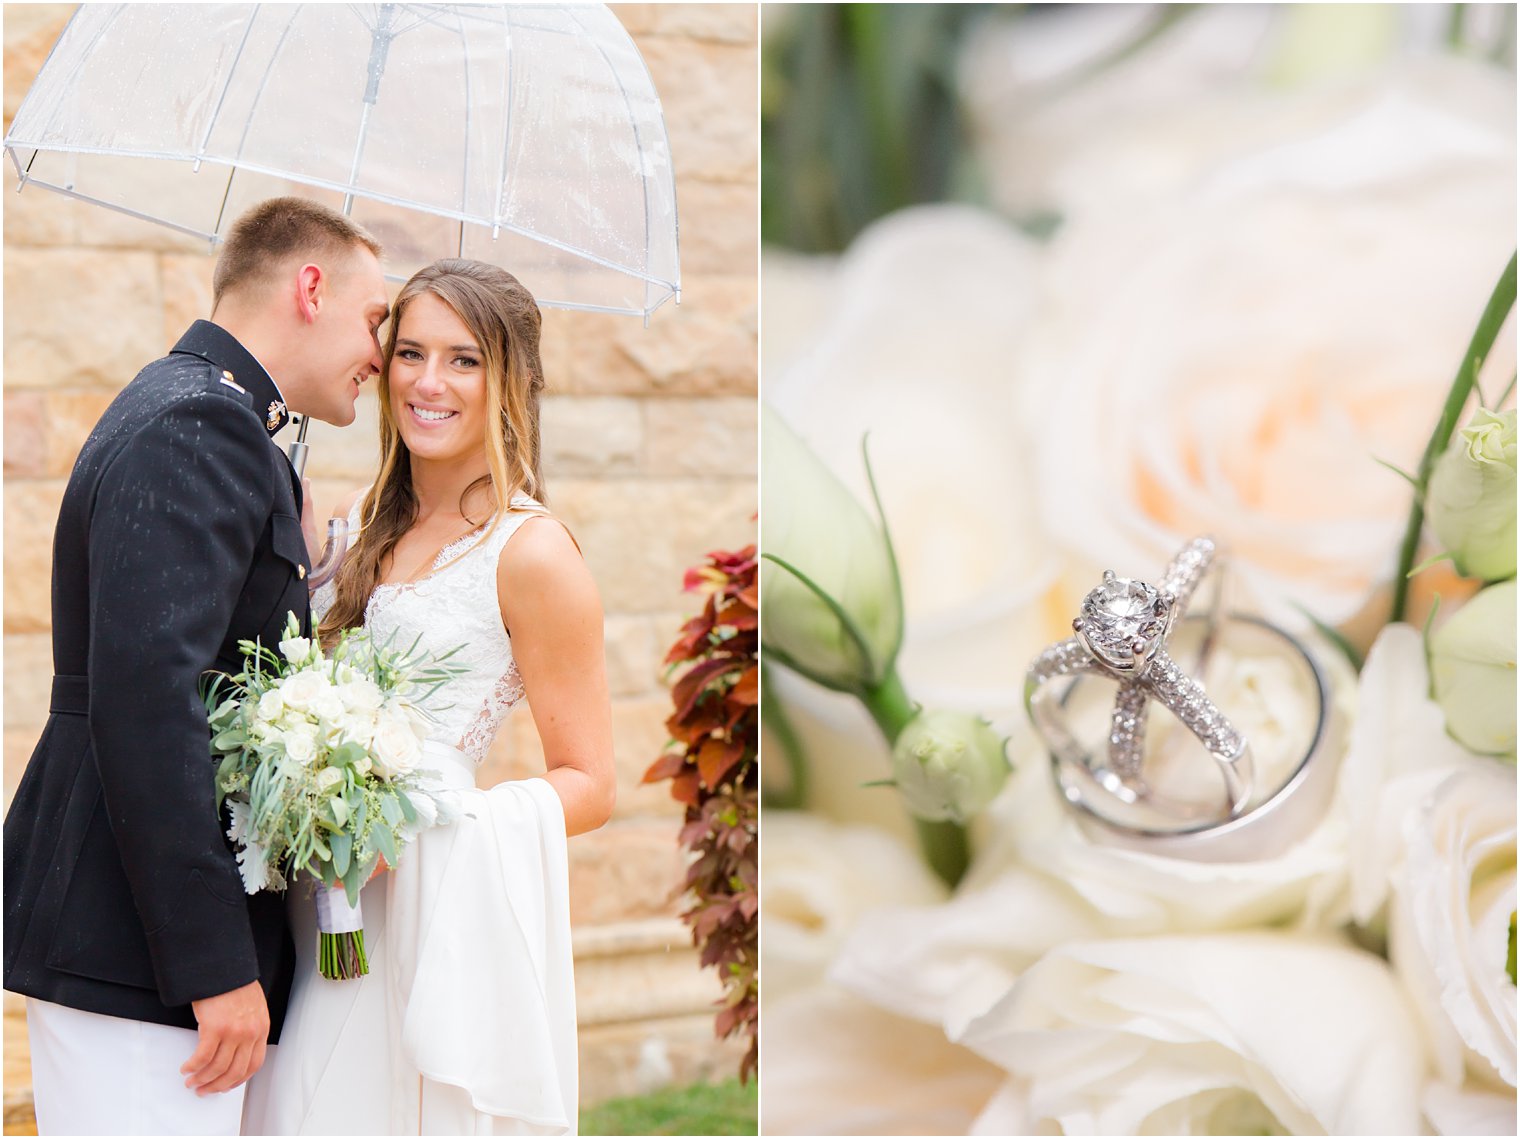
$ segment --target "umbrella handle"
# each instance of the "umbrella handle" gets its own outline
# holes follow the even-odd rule
[[[348,521],[344,518],[330,518],[327,524],[327,539],[324,545],[321,557],[313,567],[307,579],[309,590],[314,591],[330,581],[340,567],[348,547]]]

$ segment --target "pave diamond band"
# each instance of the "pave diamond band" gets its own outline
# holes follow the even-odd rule
[[[1168,565],[1158,586],[1105,572],[1102,582],[1083,599],[1073,638],[1048,647],[1032,662],[1026,678],[1026,705],[1032,720],[1057,758],[1065,757],[1080,768],[1068,793],[1100,795],[1133,817],[1136,811],[1165,823],[1223,820],[1244,812],[1253,790],[1252,751],[1242,734],[1211,701],[1200,683],[1180,668],[1166,650],[1170,635],[1216,558],[1216,547],[1210,538],[1199,538],[1190,543]],[[1220,770],[1225,790],[1223,805],[1206,805],[1175,801],[1157,794],[1144,780],[1143,749],[1149,702],[1154,700],[1170,711],[1204,746]],[[1061,702],[1052,698],[1052,682],[1064,676],[1105,675],[1120,682],[1109,723],[1106,764],[1078,744],[1069,728]],[[1216,589],[1200,655],[1200,671],[1212,644],[1222,590]]]

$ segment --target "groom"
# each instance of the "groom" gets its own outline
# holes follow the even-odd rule
[[[77,457],[55,533],[52,594],[54,669],[50,716],[4,822],[4,984],[27,999],[36,1116],[42,1134],[237,1134],[244,1085],[278,1037],[295,961],[280,894],[246,896],[217,811],[206,715],[197,691],[206,670],[240,671],[239,639],[277,643],[288,611],[309,623],[301,485],[273,437],[295,412],[342,426],[352,422],[360,384],[382,367],[377,331],[389,313],[377,242],[346,218],[305,198],[281,198],[255,206],[234,224],[214,269],[212,319],[193,323],[168,356],[147,366],[110,405]]]

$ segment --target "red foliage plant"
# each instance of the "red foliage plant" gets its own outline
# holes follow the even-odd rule
[[[754,545],[737,552],[713,551],[704,566],[688,571],[684,587],[709,591],[702,614],[687,622],[665,660],[674,670],[687,666],[671,687],[675,711],[666,723],[672,738],[665,753],[645,772],[644,783],[670,779],[672,796],[685,805],[685,821],[678,840],[693,854],[684,885],[695,900],[683,916],[700,951],[702,965],[718,969],[726,991],[714,1026],[719,1039],[746,1032],[750,1043],[740,1065],[740,1078],[747,1081],[758,1063],[758,991],[758,580]]]

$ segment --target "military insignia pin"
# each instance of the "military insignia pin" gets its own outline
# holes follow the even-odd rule
[[[267,429],[272,432],[280,426],[281,420],[286,415],[286,408],[283,402],[276,400],[270,402],[268,408]]]

